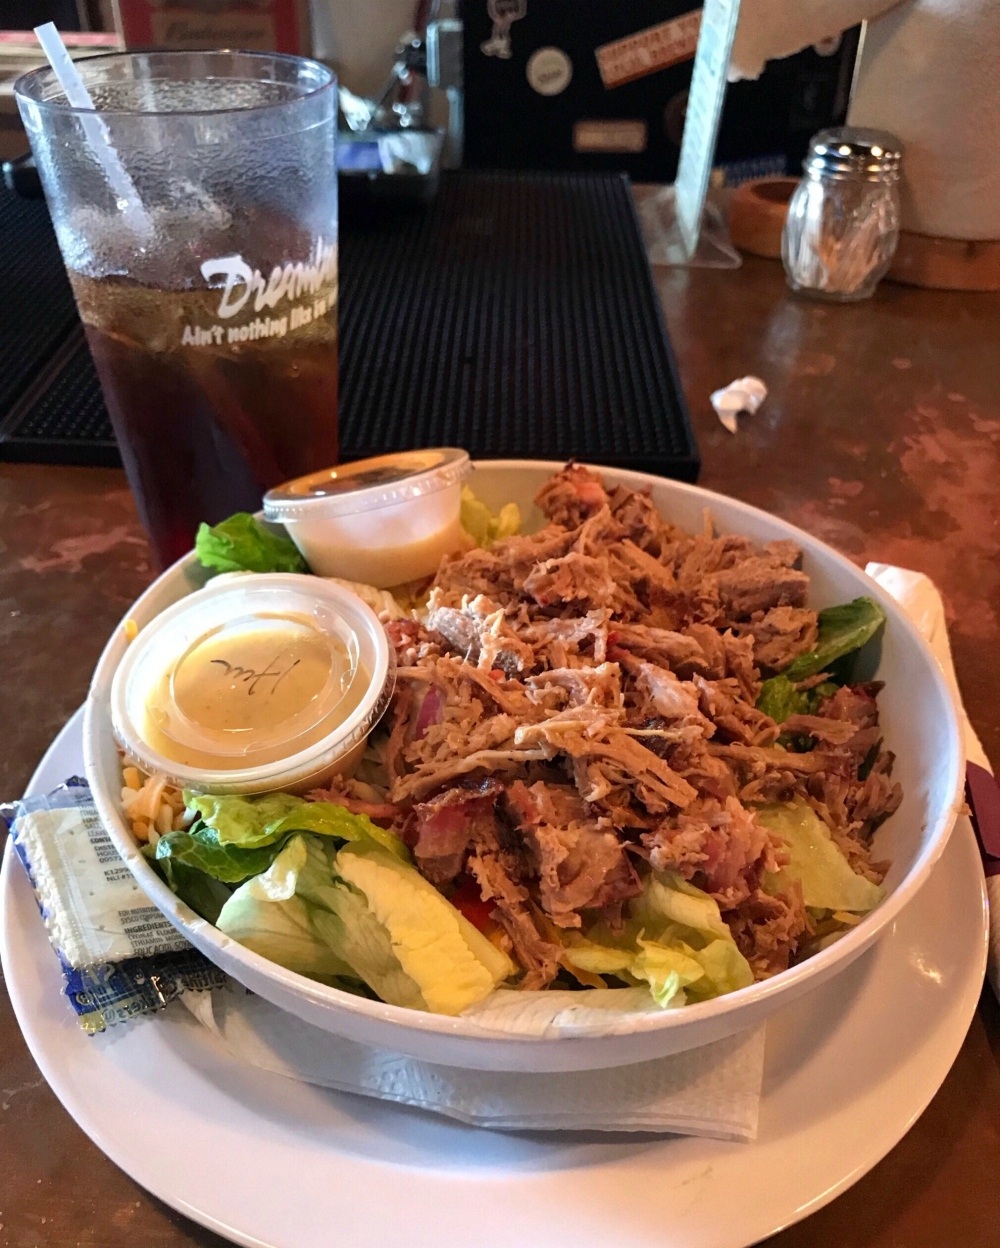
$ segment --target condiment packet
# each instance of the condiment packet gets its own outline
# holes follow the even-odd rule
[[[189,943],[142,892],[116,850],[97,813],[86,783],[75,778],[49,794],[15,803],[11,832],[14,848],[27,871],[40,906],[50,939],[67,968],[78,969],[190,948]]]
[[[94,1034],[115,1023],[160,1009],[182,991],[218,987],[226,977],[192,947],[140,890],[99,819],[86,782],[75,777],[50,793],[11,804],[0,811],[9,824],[12,845],[26,871],[40,909],[50,941],[63,967],[65,992],[85,1030]]]

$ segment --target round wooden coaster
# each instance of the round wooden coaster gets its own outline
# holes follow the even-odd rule
[[[797,179],[789,177],[767,177],[751,180],[740,185],[733,194],[730,206],[729,226],[731,239],[738,250],[767,258],[777,259],[781,258],[781,238],[789,201],[798,183]]]
[[[903,230],[888,276],[892,281],[926,288],[971,291],[1000,291],[1000,240],[962,240],[939,238]]]

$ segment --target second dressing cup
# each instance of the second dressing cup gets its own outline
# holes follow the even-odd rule
[[[138,633],[114,675],[110,696],[112,728],[120,747],[148,773],[164,775],[170,784],[209,793],[305,792],[339,774],[350,774],[360,761],[369,734],[386,709],[394,688],[394,658],[383,629],[373,611],[352,592],[311,575],[280,574],[237,574],[221,578],[165,610]]]
[[[460,522],[461,486],[471,469],[468,453],[451,447],[398,453],[359,461],[302,477],[269,491],[264,498],[264,517],[283,525],[315,574],[359,582],[385,589],[434,574],[443,556],[469,548],[470,542]]]

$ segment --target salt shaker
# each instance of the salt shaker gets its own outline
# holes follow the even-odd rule
[[[853,301],[869,297],[889,267],[897,245],[899,232],[898,180],[902,149],[897,138],[886,132],[849,126],[823,130],[813,138],[803,167],[805,174],[791,198],[782,239],[782,257],[791,289],[834,301]]]

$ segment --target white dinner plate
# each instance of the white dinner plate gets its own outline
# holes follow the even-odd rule
[[[300,1084],[241,1064],[180,1008],[96,1038],[85,1037],[60,992],[60,975],[26,879],[8,846],[0,879],[0,954],[13,1006],[34,1059],[69,1113],[102,1150],[135,1180],[178,1211],[240,1244],[278,1248],[403,1245],[410,1248],[561,1244],[587,1248],[743,1248],[819,1209],[861,1177],[896,1144],[928,1104],[955,1059],[976,1007],[986,965],[987,918],[984,882],[972,829],[963,816],[927,884],[878,943],[834,980],[779,1012],[769,1022],[760,1136],[754,1144],[729,1144],[698,1139],[568,1134],[504,1134],[469,1128],[416,1111]],[[29,792],[44,792],[83,768],[79,712],[56,739],[32,780]]]

